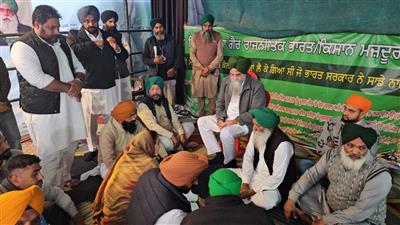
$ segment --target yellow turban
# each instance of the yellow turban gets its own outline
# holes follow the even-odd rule
[[[37,211],[41,215],[43,211],[44,203],[44,195],[40,187],[34,185],[26,189],[22,190],[11,191],[0,195],[0,218],[1,224],[10,224],[14,225],[21,217],[27,207],[29,206]]]
[[[181,151],[173,155],[166,157],[160,164],[160,169],[161,173],[165,178],[168,181],[177,187],[182,187],[186,185],[190,186],[196,180],[198,176],[208,165],[208,158],[204,155],[197,153],[193,153],[186,151]]]
[[[360,95],[356,94],[352,94],[346,101],[346,104],[357,108],[367,113],[372,105],[372,104],[370,100]]]
[[[134,101],[128,100],[130,101],[124,101],[117,104],[114,108],[111,113],[112,117],[119,122],[121,122],[127,119],[133,115],[136,114],[137,110],[136,109],[136,102]]]

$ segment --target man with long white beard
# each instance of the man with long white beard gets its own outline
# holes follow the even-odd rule
[[[153,31],[153,35],[146,40],[143,51],[142,58],[143,63],[149,66],[149,76],[160,76],[163,78],[165,86],[163,91],[170,105],[174,106],[175,102],[175,94],[176,78],[176,74],[179,69],[183,68],[183,59],[175,40],[173,37],[165,33],[165,20],[161,18],[155,18],[151,20],[151,26]]]
[[[375,157],[370,150],[372,146],[376,141],[378,137],[377,132],[371,128],[367,128],[357,124],[345,124],[342,129],[341,136],[343,144],[334,149],[328,150],[316,164],[305,172],[293,186],[289,193],[289,197],[284,207],[285,216],[289,219],[298,217],[303,220],[314,225],[333,224],[385,224],[386,210],[386,197],[391,187],[391,175],[379,159]],[[324,177],[328,178],[330,184],[326,189],[318,183]],[[301,209],[295,208],[296,201]]]
[[[206,15],[199,21],[202,26],[201,31],[194,33],[190,43],[190,58],[193,64],[192,67],[192,77],[191,81],[192,87],[192,95],[197,98],[197,101],[199,106],[198,115],[200,117],[205,115],[205,99],[208,99],[208,115],[212,115],[215,114],[216,101],[216,97],[218,89],[219,72],[219,68],[223,58],[223,46],[221,34],[213,30],[214,18],[212,15]]]
[[[337,117],[333,117],[326,121],[324,125],[320,135],[317,140],[316,145],[316,153],[319,155],[323,155],[327,151],[331,149],[337,148],[341,142],[340,138],[342,129],[345,123],[354,123],[360,125],[364,127],[372,127],[364,118],[372,105],[371,101],[365,97],[357,94],[353,94],[348,98],[346,100],[342,116]],[[309,159],[303,159],[299,161],[298,167],[301,173],[315,164],[315,160]],[[377,148],[377,144],[376,141],[370,150],[372,154],[376,154]]]
[[[250,111],[253,108],[264,106],[266,101],[264,88],[262,82],[246,74],[251,64],[249,59],[238,57],[231,57],[228,64],[232,67],[230,70],[230,75],[222,80],[216,105],[216,114],[199,118],[197,123],[201,137],[209,155],[216,154],[216,157],[210,161],[210,164],[223,164],[227,167],[236,167],[236,162],[234,150],[234,138],[248,134],[252,129],[252,121],[253,117]],[[215,137],[214,132],[220,133],[220,138],[223,149],[223,153],[220,145]]]
[[[16,13],[18,12],[18,6],[15,1],[16,0],[1,0],[0,3],[0,31],[5,34],[10,33],[18,33],[27,32],[31,31],[32,28],[29,26],[21,24]]]
[[[258,206],[268,210],[278,205],[282,199],[286,200],[289,191],[296,178],[296,171],[294,157],[294,146],[287,135],[278,127],[280,120],[279,116],[275,114],[272,110],[265,107],[252,109],[251,112],[254,117],[253,122],[253,131],[248,142],[244,156],[242,169],[233,169],[242,179],[242,184],[240,192],[240,196],[247,202],[251,202]]]

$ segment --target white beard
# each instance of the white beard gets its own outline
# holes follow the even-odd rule
[[[201,31],[201,38],[204,43],[211,43],[213,41],[213,37],[211,31]]]
[[[232,89],[232,95],[234,96],[238,96],[240,95],[241,87],[241,81],[236,80],[232,80],[230,86],[231,91]]]
[[[253,131],[253,136],[252,138],[254,146],[255,149],[258,150],[265,145],[272,133],[269,129],[265,129],[264,132],[261,132]]]
[[[370,154],[368,150],[367,154],[362,157],[358,159],[353,159],[347,155],[345,151],[344,152],[344,147],[342,146],[340,151],[340,155],[341,161],[344,167],[347,171],[358,171],[362,166],[366,160],[368,155]]]
[[[18,19],[16,15],[12,16],[7,18],[11,20],[11,21],[5,19],[4,17],[0,19],[0,31],[5,34],[10,33],[18,33],[18,30],[17,30],[19,22],[18,23]]]
[[[155,34],[154,32],[154,35],[157,41],[160,41],[165,39],[165,33],[161,34]]]

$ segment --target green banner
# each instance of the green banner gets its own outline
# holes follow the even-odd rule
[[[271,101],[269,107],[277,112],[281,117],[280,126],[293,140],[313,147],[325,121],[331,117],[342,115],[343,103],[353,93],[363,93],[372,101],[373,105],[365,118],[380,131],[379,152],[390,152],[400,149],[400,37],[396,36],[347,33],[323,34],[313,34],[276,39],[264,39],[235,32],[222,28],[214,28],[222,34],[224,45],[224,61],[221,66],[223,75],[228,75],[228,69],[227,58],[237,55],[252,59],[251,70],[258,74],[262,79],[265,89],[271,93]],[[199,31],[200,27],[185,27],[185,62],[187,66],[186,75],[186,95],[191,96],[190,80],[191,76],[191,63],[189,57],[189,43],[194,32]],[[196,112],[197,108],[195,100],[189,97],[188,106]]]

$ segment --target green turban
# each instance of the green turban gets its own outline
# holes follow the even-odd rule
[[[146,94],[147,94],[151,87],[151,86],[155,84],[158,85],[161,90],[163,90],[164,86],[164,80],[159,76],[151,76],[145,83]]]
[[[208,185],[209,187],[210,196],[215,197],[213,196],[234,195],[239,195],[241,187],[242,181],[240,177],[237,174],[230,170],[225,168],[221,168],[214,172],[210,177]]]
[[[280,122],[280,118],[275,112],[270,109],[266,107],[258,107],[260,108],[255,108],[251,110],[251,112],[258,124],[265,128],[272,129],[276,127],[279,123]]]
[[[359,137],[370,150],[371,148],[377,140],[378,136],[377,132],[373,129],[369,127],[364,127],[354,123],[346,123],[343,127],[341,132],[342,144],[345,144]]]
[[[231,68],[235,68],[240,72],[244,74],[247,74],[247,72],[251,64],[251,62],[249,59],[238,56],[233,56],[229,58],[228,63]]]
[[[14,13],[17,13],[18,9],[18,5],[17,5],[15,0],[0,0],[0,4],[6,3]]]
[[[200,25],[203,25],[207,22],[209,22],[212,26],[214,23],[215,18],[210,14],[206,14],[208,15],[205,15],[201,18],[200,23]]]

